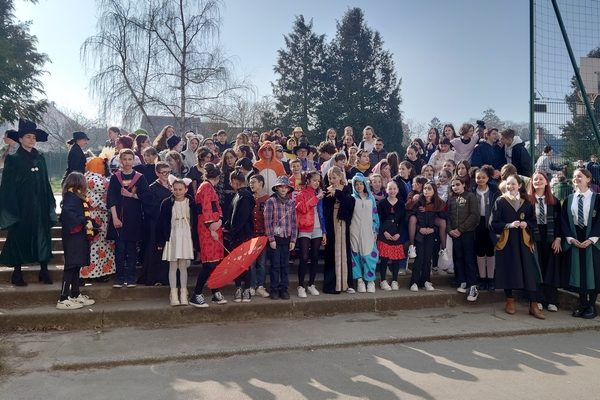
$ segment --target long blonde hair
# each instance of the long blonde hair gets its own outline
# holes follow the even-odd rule
[[[347,183],[346,174],[337,166],[333,166],[328,170],[327,175],[329,180],[331,180],[331,176],[333,175],[337,175],[340,179],[343,184],[343,185],[347,185],[348,181]]]

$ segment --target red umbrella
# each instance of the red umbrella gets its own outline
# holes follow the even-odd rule
[[[267,236],[260,236],[249,240],[241,244],[228,254],[215,268],[211,274],[208,283],[208,287],[212,289],[219,288],[231,282],[249,268],[262,252],[264,250],[268,240]]]

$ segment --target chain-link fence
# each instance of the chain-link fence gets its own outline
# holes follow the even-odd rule
[[[600,146],[591,118],[586,109],[583,93],[587,92],[592,114],[599,120],[600,102],[597,97],[600,92],[600,2],[596,0],[533,0],[533,51],[534,82],[533,87],[534,107],[533,118],[535,127],[533,152],[535,160],[541,155],[545,146],[551,146],[553,150],[551,160],[557,165],[566,163],[570,166],[574,166],[578,160],[588,161],[591,154],[598,153]],[[580,79],[585,91],[581,90],[576,70],[580,73]]]

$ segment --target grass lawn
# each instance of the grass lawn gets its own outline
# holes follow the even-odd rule
[[[50,178],[50,182],[52,189],[53,193],[58,193],[59,195],[62,191],[61,184],[62,177],[52,177]]]

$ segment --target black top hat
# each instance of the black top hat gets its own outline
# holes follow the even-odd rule
[[[172,149],[176,147],[181,141],[182,140],[181,137],[177,136],[178,135],[173,135],[167,139],[167,145],[169,149]]]
[[[35,134],[37,142],[43,142],[47,141],[48,137],[48,133],[43,130],[37,128],[37,125],[31,121],[24,119],[19,119],[18,130],[17,134],[19,138],[23,137],[26,134]]]
[[[74,137],[66,143],[68,143],[70,145],[74,144],[77,141],[83,139],[90,140],[86,133],[79,131],[77,132],[73,132],[72,136]]]
[[[297,154],[297,153],[300,149],[304,149],[308,151],[310,154],[311,150],[309,144],[305,142],[301,142],[299,145],[294,147],[293,150],[294,154],[298,155]]]
[[[16,142],[18,142],[19,136],[17,131],[12,129],[10,129],[5,132],[5,136],[12,140]]]

